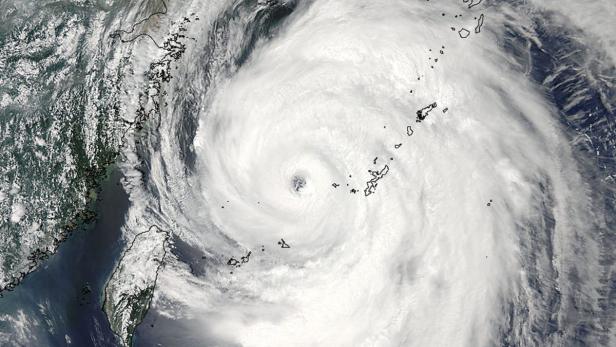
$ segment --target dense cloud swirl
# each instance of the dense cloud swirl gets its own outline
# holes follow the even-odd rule
[[[104,0],[2,0],[0,18],[0,258],[0,346],[616,346],[616,38],[616,2],[612,0]]]
[[[572,131],[561,123],[560,110],[524,66],[511,32],[537,40],[526,5],[499,3],[473,5],[467,1],[316,1],[308,2],[237,4],[225,10],[201,13],[200,29],[192,28],[195,38],[171,80],[164,88],[169,96],[154,130],[133,148],[136,157],[146,158],[147,168],[137,176],[147,184],[134,187],[127,231],[137,233],[153,223],[172,233],[171,253],[159,275],[151,315],[173,327],[141,332],[142,341],[177,338],[196,344],[258,346],[409,346],[567,345],[576,340],[607,345],[614,342],[613,314],[605,310],[606,270],[612,265],[597,241],[610,208],[600,201],[611,188],[588,181],[594,169],[580,154]]]

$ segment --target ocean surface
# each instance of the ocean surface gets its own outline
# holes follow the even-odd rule
[[[191,1],[169,3],[155,0],[134,2],[72,1],[47,3],[40,15],[34,2],[14,3],[0,28],[0,49],[13,48],[13,53],[0,56],[0,133],[3,146],[18,154],[1,156],[0,207],[4,213],[0,230],[3,240],[2,269],[22,269],[30,264],[20,257],[59,235],[57,225],[74,227],[72,232],[11,290],[0,296],[0,345],[19,346],[396,346],[613,346],[616,342],[616,43],[608,32],[616,31],[616,5],[611,1],[413,1]],[[107,285],[115,289],[109,296],[117,326],[111,326],[103,306]],[[66,214],[46,212],[50,204]]]
[[[121,229],[129,203],[127,195],[120,184],[121,174],[115,169],[101,188],[101,193],[96,204],[98,218],[92,224],[74,233],[60,248],[57,254],[50,259],[39,269],[26,277],[22,284],[11,292],[6,292],[0,300],[0,311],[4,315],[10,315],[20,319],[10,322],[0,322],[0,332],[5,333],[17,332],[14,339],[2,343],[19,346],[23,345],[24,338],[32,342],[27,345],[52,346],[117,346],[117,341],[102,310],[103,289],[124,246],[121,236]]]

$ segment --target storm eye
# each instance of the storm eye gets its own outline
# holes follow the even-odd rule
[[[295,175],[292,180],[292,187],[294,191],[299,193],[305,186],[306,184],[306,180],[304,177]]]

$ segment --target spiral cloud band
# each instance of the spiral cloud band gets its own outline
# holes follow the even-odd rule
[[[226,346],[425,346],[566,345],[580,339],[580,327],[587,326],[586,343],[615,344],[613,314],[605,310],[605,287],[611,265],[598,241],[608,210],[600,200],[611,189],[605,181],[599,188],[590,187],[589,176],[595,169],[579,152],[573,131],[562,124],[558,109],[521,63],[525,55],[511,53],[523,46],[508,37],[514,31],[534,41],[528,4],[472,1],[317,1],[216,4],[196,8],[200,25],[187,29],[195,41],[187,43],[187,50],[169,82],[161,87],[166,96],[154,131],[136,142],[124,165],[129,177],[134,177],[126,233],[135,235],[153,224],[171,232],[170,251],[158,274],[150,315],[175,327],[140,334],[142,340],[168,339],[180,330],[189,343]],[[130,170],[145,161],[148,170]],[[186,10],[170,6],[169,12]]]

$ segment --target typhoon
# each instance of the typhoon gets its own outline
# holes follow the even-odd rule
[[[98,5],[99,20],[84,33],[97,59],[108,59],[101,71],[112,70],[114,90],[95,102],[100,107],[114,101],[114,126],[95,128],[113,138],[113,163],[97,166],[98,171],[112,170],[126,193],[127,204],[120,217],[118,243],[105,255],[111,265],[101,268],[100,281],[88,282],[98,323],[78,328],[96,333],[78,334],[65,321],[51,332],[16,305],[0,314],[0,341],[15,345],[58,344],[52,335],[59,334],[63,342],[81,345],[252,346],[612,346],[616,344],[616,181],[614,120],[616,116],[616,5],[610,1],[353,0],[151,1]],[[17,242],[43,251],[24,273],[5,281],[17,293],[42,262],[71,257],[60,253],[73,242],[70,232],[61,232],[62,240],[45,249],[54,226],[37,221],[51,231]],[[1,230],[15,233],[26,212],[7,207],[12,213]],[[31,309],[46,317],[60,304],[48,300]],[[18,198],[0,190],[0,206]],[[17,266],[17,252],[3,268],[7,274]],[[1,106],[8,109],[10,96],[3,96]],[[88,204],[87,198],[73,208],[78,211]],[[96,190],[105,194],[103,178]]]

